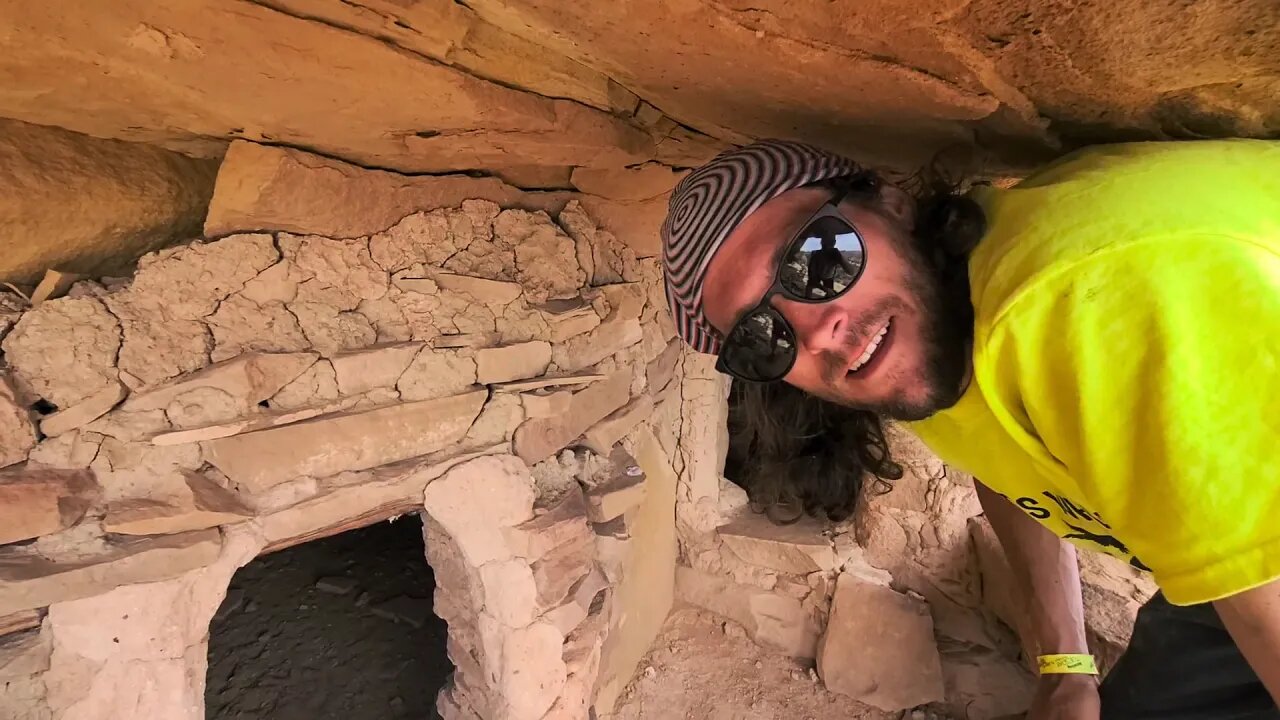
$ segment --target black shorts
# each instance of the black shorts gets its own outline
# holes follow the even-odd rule
[[[1172,605],[1158,592],[1139,612],[1130,646],[1101,684],[1102,720],[1280,720],[1280,711],[1237,647],[1211,604],[1183,607]]]

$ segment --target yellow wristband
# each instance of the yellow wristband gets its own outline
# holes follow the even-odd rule
[[[1098,671],[1094,658],[1087,654],[1054,654],[1038,656],[1038,666],[1040,674],[1082,674],[1097,675]]]

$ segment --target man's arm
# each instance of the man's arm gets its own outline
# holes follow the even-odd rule
[[[1265,585],[1216,602],[1215,607],[1240,650],[1272,696],[1280,704],[1280,581],[1274,581]]]
[[[1077,558],[1074,547],[1056,536],[998,494],[977,482],[978,497],[1011,566],[1017,592],[1029,616],[1032,638],[1026,638],[1043,654],[1089,654],[1086,638],[1082,596]],[[1100,710],[1096,679],[1088,675],[1048,675],[1041,678],[1028,720],[1097,720]]]

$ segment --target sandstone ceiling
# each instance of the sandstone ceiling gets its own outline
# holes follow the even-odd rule
[[[626,0],[606,3],[546,0],[191,0],[175,4],[133,0],[85,3],[2,0],[0,6],[0,116],[64,127],[100,137],[152,142],[190,154],[219,155],[228,139],[241,138],[295,146],[364,165],[413,173],[488,170],[524,187],[566,187],[571,167],[624,167],[655,160],[677,167],[695,164],[726,143],[764,136],[803,138],[883,164],[911,167],[949,146],[974,147],[991,166],[1017,169],[1075,144],[1120,139],[1280,134],[1280,3],[1269,0]]]

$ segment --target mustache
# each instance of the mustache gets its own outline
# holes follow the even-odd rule
[[[840,340],[838,348],[824,350],[819,354],[820,374],[823,380],[829,383],[843,377],[853,361],[855,356],[865,344],[866,338],[874,328],[868,328],[858,332],[846,331]]]

